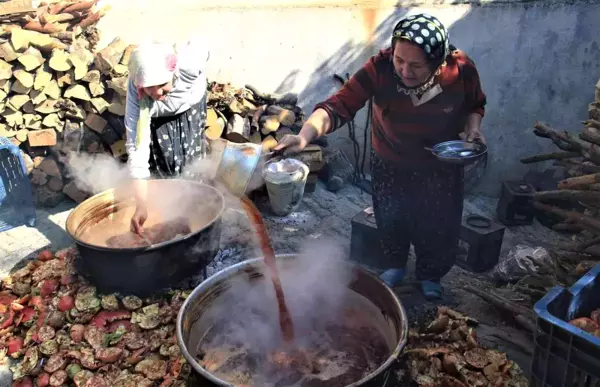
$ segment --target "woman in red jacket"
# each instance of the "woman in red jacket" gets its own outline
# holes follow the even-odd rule
[[[449,45],[447,29],[436,18],[425,14],[404,17],[394,28],[390,47],[373,57],[334,95],[317,105],[298,135],[284,136],[276,148],[289,154],[301,151],[308,143],[343,126],[373,97],[371,165],[373,186],[373,202],[382,248],[391,268],[380,276],[389,286],[396,286],[403,280],[410,244],[414,245],[417,257],[416,272],[423,294],[430,299],[441,297],[442,289],[439,281],[452,267],[455,261],[463,206],[463,167],[441,163],[424,149],[440,142],[459,139],[462,133],[467,140],[485,141],[480,129],[486,101],[475,65],[465,53]]]

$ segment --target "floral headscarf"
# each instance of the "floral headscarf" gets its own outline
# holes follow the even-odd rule
[[[139,101],[140,112],[136,128],[136,146],[139,146],[146,131],[150,126],[150,114],[152,107],[154,101],[148,96],[144,94],[143,89],[145,87],[155,86],[164,84],[172,80],[177,67],[177,56],[173,45],[152,42],[154,43],[144,43],[140,45],[133,51],[129,66],[129,76],[137,90],[137,97]]]

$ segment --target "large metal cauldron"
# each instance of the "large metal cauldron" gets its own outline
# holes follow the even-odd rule
[[[91,197],[80,204],[71,212],[66,223],[66,230],[74,240],[80,252],[80,257],[77,262],[77,268],[85,277],[103,293],[117,292],[146,296],[166,288],[177,285],[182,281],[199,276],[205,268],[214,258],[219,248],[221,232],[221,216],[225,206],[224,196],[216,189],[203,183],[186,180],[148,180],[148,218],[143,227],[148,228],[172,219],[184,219],[191,232],[183,236],[146,247],[122,248],[107,247],[106,241],[108,237],[125,234],[130,231],[130,220],[135,211],[135,202],[131,185],[108,190]]]
[[[233,386],[225,381],[216,377],[198,364],[195,359],[194,346],[192,336],[201,336],[205,333],[196,331],[192,334],[192,327],[204,313],[210,314],[211,307],[219,306],[224,299],[223,294],[236,282],[240,280],[253,281],[260,281],[265,279],[263,258],[256,258],[239,263],[223,270],[212,276],[198,286],[185,301],[178,315],[176,329],[178,344],[183,355],[192,366],[200,378],[212,385],[219,386]],[[352,280],[348,286],[349,291],[353,291],[364,297],[375,308],[381,312],[382,320],[386,322],[382,333],[392,349],[384,363],[368,376],[348,386],[393,386],[396,381],[393,372],[399,356],[406,344],[408,333],[408,323],[405,311],[400,301],[393,291],[388,287],[376,276],[356,265],[349,262],[343,262],[352,272]],[[293,267],[296,256],[291,254],[287,255],[277,255],[279,272],[285,274],[286,268]],[[207,327],[206,332],[211,328]]]

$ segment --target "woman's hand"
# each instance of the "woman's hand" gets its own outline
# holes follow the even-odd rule
[[[143,226],[148,217],[147,209],[145,205],[140,205],[138,204],[135,212],[131,220],[131,231],[141,236],[144,231]]]
[[[299,135],[289,135],[289,134],[282,137],[275,148],[272,150],[276,152],[281,150],[285,156],[287,156],[299,153],[306,147],[307,143],[306,139]]]

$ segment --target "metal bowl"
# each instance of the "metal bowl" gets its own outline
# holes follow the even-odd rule
[[[439,160],[446,163],[458,165],[467,165],[473,163],[478,160],[486,154],[487,154],[487,146],[480,142],[472,142],[461,140],[455,140],[440,143],[430,148],[426,148]]]

